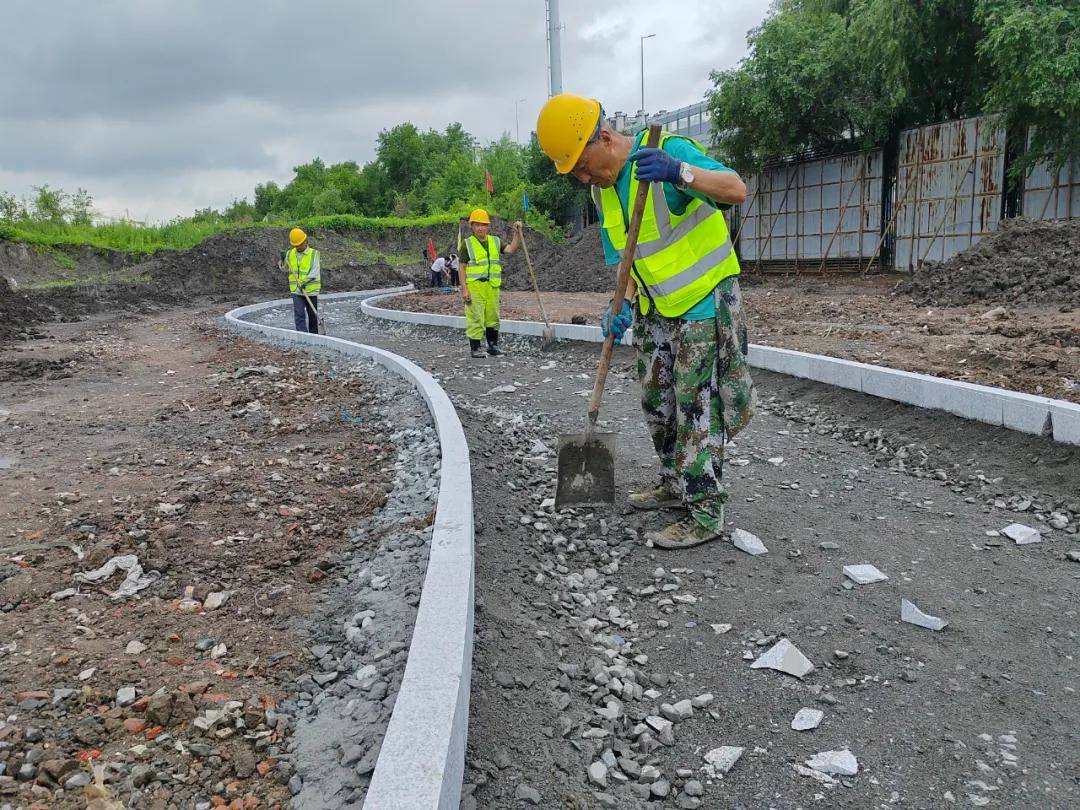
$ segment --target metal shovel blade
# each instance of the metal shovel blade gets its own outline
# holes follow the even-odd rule
[[[567,506],[596,505],[613,502],[615,498],[614,470],[615,466],[615,433],[590,432],[582,434],[566,434],[558,436],[558,464],[557,471],[556,508]]]

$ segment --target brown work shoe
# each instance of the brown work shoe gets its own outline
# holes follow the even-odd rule
[[[628,497],[628,503],[634,508],[640,510],[651,510],[683,507],[679,493],[666,484],[645,492],[631,493]]]
[[[705,528],[692,518],[687,518],[670,525],[659,531],[646,532],[646,540],[651,541],[655,547],[672,550],[688,548],[721,538],[721,533],[713,529]]]

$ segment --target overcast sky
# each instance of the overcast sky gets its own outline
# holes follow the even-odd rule
[[[89,189],[100,213],[157,221],[251,195],[256,182],[289,182],[292,167],[318,156],[327,162],[370,160],[378,132],[404,121],[440,129],[455,120],[483,141],[515,133],[515,98],[519,103],[521,136],[525,139],[548,92],[544,1],[336,0],[93,0],[0,0],[6,20],[17,23],[17,35],[6,36],[0,87],[0,189],[24,196],[37,184]],[[564,90],[599,97],[609,112],[640,107],[639,36],[656,32],[645,44],[646,107],[671,109],[701,100],[709,86],[709,70],[733,66],[745,53],[745,32],[762,20],[770,0],[719,3],[714,0],[619,1],[561,0]]]

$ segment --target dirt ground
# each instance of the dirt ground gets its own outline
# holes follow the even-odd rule
[[[106,790],[126,807],[189,808],[199,801],[244,808],[285,806],[290,772],[278,759],[290,728],[274,710],[312,657],[298,628],[338,565],[335,554],[351,525],[383,504],[393,447],[363,422],[374,391],[361,376],[330,374],[324,360],[272,349],[217,331],[215,310],[183,309],[145,320],[97,319],[49,326],[45,338],[9,345],[0,356],[0,477],[0,717],[0,802],[35,807],[86,807],[82,788],[94,764],[107,762]],[[134,555],[151,581],[137,598],[111,598],[124,575],[82,584],[73,575],[98,568],[120,555]]]
[[[1080,402],[1080,310],[1048,305],[1004,307],[985,304],[939,307],[917,307],[908,295],[896,291],[899,276],[871,276],[864,279],[845,276],[807,279],[746,277],[742,282],[753,342],[809,352]],[[595,324],[610,295],[606,293],[543,293],[546,308],[552,321]],[[393,300],[389,305],[408,310],[461,314],[462,305],[458,296],[426,291]],[[539,312],[533,293],[507,290],[503,292],[502,317],[509,319],[539,320]]]

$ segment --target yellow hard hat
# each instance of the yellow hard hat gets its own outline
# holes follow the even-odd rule
[[[490,220],[488,212],[483,209],[477,208],[472,211],[469,218],[470,223],[490,224]]]
[[[553,160],[557,172],[563,175],[572,171],[589,141],[593,139],[600,123],[602,111],[600,101],[569,93],[564,93],[552,97],[545,103],[538,116],[536,129],[539,146],[546,155]]]
[[[289,234],[289,239],[290,243],[293,247],[297,247],[304,243],[307,239],[306,233],[301,228],[292,228]]]

